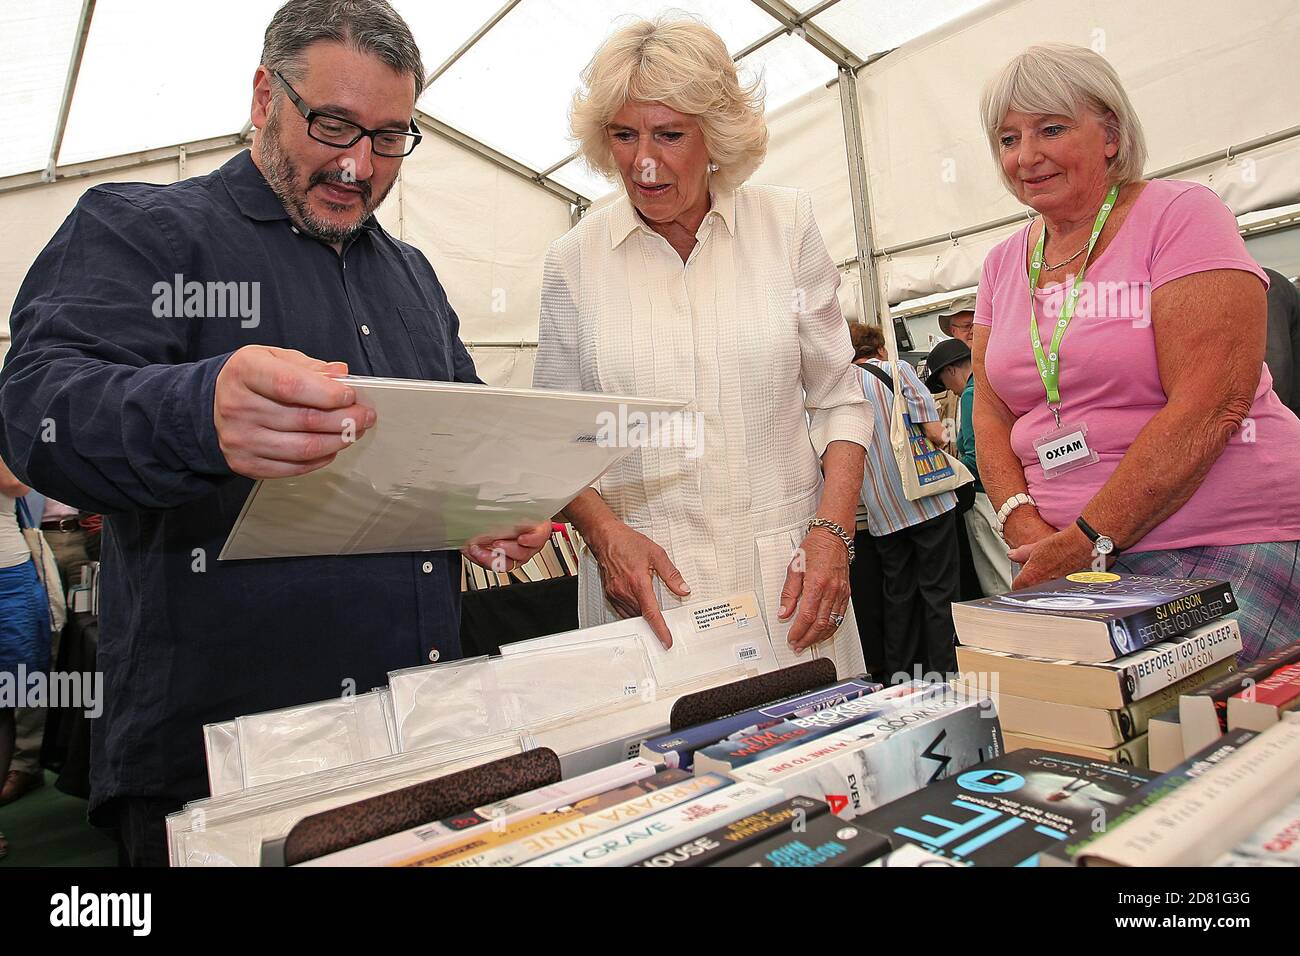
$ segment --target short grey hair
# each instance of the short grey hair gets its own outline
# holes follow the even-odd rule
[[[1068,44],[1054,43],[1032,46],[1011,60],[984,88],[980,106],[981,117],[990,146],[1004,184],[1014,195],[1014,188],[1002,168],[998,132],[1009,111],[1078,117],[1084,110],[1092,110],[1116,135],[1119,144],[1116,155],[1109,160],[1108,180],[1113,184],[1123,185],[1141,180],[1148,154],[1142,126],[1114,68],[1101,56],[1087,48]]]
[[[328,41],[345,44],[360,52],[375,55],[397,72],[409,74],[413,79],[417,99],[424,89],[425,72],[418,47],[407,24],[385,0],[289,0],[276,11],[265,32],[261,63],[269,71],[279,71],[293,83],[303,78],[302,53],[315,42]]]

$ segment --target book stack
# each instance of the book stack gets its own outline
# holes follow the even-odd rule
[[[496,571],[484,568],[462,556],[461,581],[461,590],[485,590],[507,586],[514,583],[526,583],[578,575],[578,535],[570,525],[565,525],[562,530],[552,532],[551,538],[533,558],[511,571]]]
[[[1008,751],[1029,748],[1142,767],[1149,766],[1150,742],[1148,731],[1153,719],[1177,704],[1180,698],[1233,673],[1242,641],[1237,621],[1223,617],[1236,609],[1231,587],[1225,581],[1172,579],[1088,572],[1000,596],[953,605],[961,685],[994,698]]]

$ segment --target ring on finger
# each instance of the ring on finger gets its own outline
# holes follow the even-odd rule
[[[829,620],[832,625],[837,628],[841,626],[845,619],[845,615],[841,613],[831,612],[829,616]]]

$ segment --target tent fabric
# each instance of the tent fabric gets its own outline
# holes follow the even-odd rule
[[[1125,0],[1000,0],[896,50],[860,72],[858,82],[877,247],[884,248],[977,225],[1025,210],[1002,186],[977,115],[979,91],[1001,65],[1032,42],[1069,42],[1098,49],[1117,70],[1144,127],[1149,151],[1148,171],[1170,166],[1291,127],[1297,114],[1284,104],[1300,102],[1300,71],[1294,68],[1295,51],[1300,48],[1300,12],[1292,0],[1264,0],[1235,9],[1229,17],[1216,0],[1137,4]],[[1300,201],[1300,139],[1178,176],[1210,185],[1238,213]],[[944,247],[930,247],[897,257],[888,264],[890,301],[976,283],[984,250],[1013,229]]]
[[[1300,48],[1300,9],[1290,0],[1261,0],[1226,14],[1215,0],[1165,0],[1138,6],[1123,0],[956,0],[839,0],[810,20],[861,60],[890,51],[858,71],[857,84],[875,244],[882,248],[970,228],[1023,210],[1001,186],[976,115],[980,86],[1001,63],[1034,41],[1061,40],[1097,47],[1116,66],[1145,124],[1153,170],[1208,154],[1289,126],[1300,91],[1293,51]],[[236,133],[243,125],[262,32],[280,0],[229,0],[220,11],[162,0],[97,0],[69,114],[60,165]],[[530,384],[541,268],[547,245],[571,226],[567,201],[432,133],[405,164],[402,177],[379,215],[386,228],[425,251],[445,284],[482,375],[493,384]],[[566,111],[579,74],[603,37],[631,17],[681,9],[717,27],[734,52],[778,31],[780,23],[749,0],[519,0],[478,43],[434,81],[420,100],[421,109],[533,170],[548,170],[571,154]],[[86,187],[113,180],[176,181],[181,171],[175,159],[5,192],[5,177],[45,168],[84,0],[0,6],[0,113],[8,133],[0,157],[0,350],[4,349],[10,305],[31,262]],[[800,187],[812,195],[816,218],[837,263],[858,255],[836,63],[789,31],[739,60],[742,74],[763,77],[772,146],[754,181]],[[1294,139],[1179,174],[1211,186],[1237,214],[1300,202],[1300,140]],[[892,303],[972,286],[986,250],[1017,227],[1013,226],[878,259]],[[462,0],[456,4],[391,0],[411,26],[430,72],[437,68],[503,7],[505,0]],[[574,159],[550,176],[590,201],[611,196],[616,187]],[[847,317],[858,317],[857,266],[842,272],[840,299]],[[183,175],[201,175],[221,164],[234,149],[188,157]],[[815,0],[793,0],[789,5],[807,13]]]

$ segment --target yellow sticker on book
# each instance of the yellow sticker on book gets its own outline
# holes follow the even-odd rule
[[[1077,572],[1066,576],[1066,580],[1075,583],[1099,584],[1119,582],[1121,579],[1120,575],[1108,572]]]

